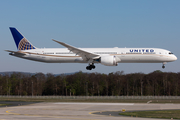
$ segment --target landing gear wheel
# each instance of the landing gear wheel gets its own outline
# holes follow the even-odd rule
[[[96,69],[95,68],[94,64],[90,65],[85,68],[88,70]]]
[[[87,66],[86,68],[87,70],[91,70],[93,68],[91,66]]]
[[[91,65],[92,69],[95,69],[95,66],[93,65]]]
[[[165,66],[165,65],[163,65],[162,67],[164,70]]]

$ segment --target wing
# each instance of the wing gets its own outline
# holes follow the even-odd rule
[[[82,57],[84,61],[85,60],[88,61],[96,58],[100,56],[97,54],[92,53],[78,48],[72,46],[62,42],[52,39],[54,41],[58,43],[67,48],[69,48],[67,49],[78,55]]]
[[[26,55],[26,54],[20,51],[14,51],[6,50],[4,51],[11,52],[11,54],[17,54],[22,55]]]

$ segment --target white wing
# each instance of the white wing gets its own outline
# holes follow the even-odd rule
[[[86,51],[72,46],[62,42],[52,39],[54,41],[58,43],[67,48],[69,48],[67,49],[78,55],[82,57],[83,59],[84,60],[89,61],[97,58],[98,57],[100,56],[97,54]]]

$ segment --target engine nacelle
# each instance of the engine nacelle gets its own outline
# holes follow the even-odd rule
[[[116,56],[101,56],[100,61],[100,63],[106,66],[117,66],[118,64],[118,60],[117,62]]]

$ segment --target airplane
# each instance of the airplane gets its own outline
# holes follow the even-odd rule
[[[40,62],[51,63],[88,63],[88,65],[85,69],[90,70],[95,69],[95,64],[99,63],[106,66],[117,66],[119,62],[120,63],[162,63],[162,68],[165,68],[165,63],[170,62],[177,60],[177,58],[173,53],[168,50],[157,48],[120,48],[116,47],[112,48],[78,48],[62,42],[52,39],[54,41],[67,48],[38,48],[32,45],[16,28],[12,27],[9,28],[11,32],[18,50],[19,51],[4,50],[11,53],[8,54],[10,55],[26,59]]]

